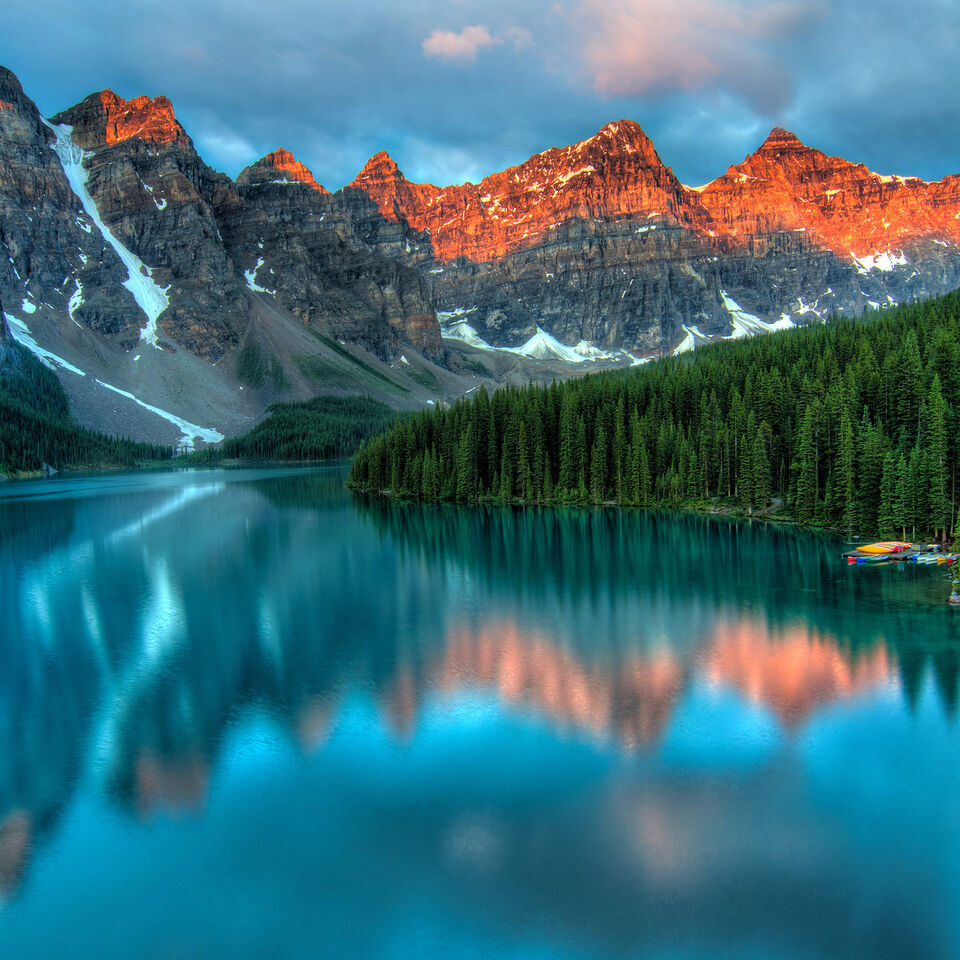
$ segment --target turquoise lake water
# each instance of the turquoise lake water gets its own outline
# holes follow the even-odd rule
[[[960,611],[949,608],[944,570],[910,567],[847,568],[838,539],[747,522],[656,512],[479,510],[356,502],[342,488],[342,467],[103,475],[0,485],[0,958],[48,958],[365,958],[748,960],[960,958]]]

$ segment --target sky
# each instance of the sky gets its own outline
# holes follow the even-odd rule
[[[586,139],[610,121],[628,117],[639,122],[682,181],[694,186],[709,181],[756,149],[773,126],[786,126],[812,147],[867,164],[873,171],[936,178],[960,171],[960,16],[953,0],[742,0],[266,0],[3,0],[0,63],[15,72],[44,115],[51,115],[106,87],[125,97],[166,94],[206,162],[232,176],[278,145],[288,148],[331,190],[350,182],[370,156],[385,148],[411,180],[445,184],[474,180],[522,161],[538,151]]]

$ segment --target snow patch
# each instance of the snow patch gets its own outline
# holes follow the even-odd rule
[[[720,291],[725,306],[731,318],[733,329],[732,333],[724,339],[735,339],[760,333],[768,333],[778,330],[795,328],[793,321],[782,316],[779,320],[772,322],[765,321],[761,318],[743,311],[737,302],[730,297],[724,290]]]
[[[265,261],[262,257],[258,257],[257,263],[253,269],[244,271],[244,274],[248,288],[253,291],[265,293],[271,295],[275,295],[276,291],[269,290],[257,284],[256,279],[257,272],[263,265]]]
[[[402,363],[406,365],[410,365],[408,360],[407,359],[404,355],[400,355],[399,359]]]
[[[37,308],[29,299],[24,298],[22,301],[21,307],[21,311],[29,315],[35,313]]]
[[[908,261],[901,250],[897,252],[892,251],[880,252],[863,257],[859,257],[851,251],[851,257],[857,265],[858,274],[866,275],[875,270],[886,272],[892,272],[896,267],[907,265]]]
[[[636,364],[638,358],[624,350],[609,352],[598,349],[590,341],[580,340],[574,347],[564,344],[537,325],[534,335],[519,347],[496,347],[484,340],[466,318],[470,314],[475,312],[477,307],[437,312],[443,338],[459,341],[475,348],[493,352],[507,353],[540,360],[557,360],[573,363],[581,363],[587,361],[627,359]],[[638,362],[646,362],[649,358],[644,358]]]
[[[84,301],[82,286],[78,279],[75,282],[75,289],[70,298],[68,305],[68,310],[71,320],[75,320],[74,314],[79,307],[83,305]]]
[[[470,346],[480,349],[493,350],[497,349],[481,338],[476,330],[465,320],[461,319],[441,328],[441,336],[447,339],[458,340]]]
[[[223,440],[223,434],[212,428],[206,428],[200,427],[170,413],[141,400],[131,393],[97,379],[98,384],[133,401],[139,405],[172,423],[180,429],[182,435],[181,446],[192,449],[194,442],[198,438],[208,443],[216,443]]]
[[[685,333],[685,337],[672,352],[674,356],[679,355],[694,350],[698,341],[708,342],[710,338],[699,331],[698,325],[692,325],[688,326],[682,323],[682,328]]]
[[[578,169],[558,176],[558,182],[566,183],[574,178],[583,175],[596,172],[595,167],[591,165],[587,165]]]
[[[56,126],[41,117],[42,122],[54,133],[56,139],[53,148],[59,159],[71,188],[80,200],[87,215],[97,227],[128,269],[128,279],[122,283],[131,293],[147,318],[147,325],[141,330],[140,339],[159,349],[157,338],[157,319],[169,305],[168,287],[162,288],[152,280],[152,269],[146,267],[140,259],[123,245],[112,233],[102,220],[95,203],[87,188],[88,172],[83,165],[83,161],[88,154],[72,141],[72,126],[64,124]],[[77,225],[84,226],[77,217]]]
[[[608,353],[595,348],[590,341],[581,340],[573,347],[564,344],[537,325],[535,334],[521,346],[513,348],[499,348],[508,352],[534,359],[558,359],[566,362],[577,363],[601,359],[617,359],[622,353]]]
[[[6,319],[13,338],[35,355],[51,369],[59,366],[81,376],[86,376],[84,372],[67,361],[40,346],[31,335],[29,330],[25,323],[9,314],[3,313]]]

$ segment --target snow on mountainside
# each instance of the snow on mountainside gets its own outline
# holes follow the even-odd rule
[[[168,288],[162,288],[153,281],[151,270],[116,238],[100,217],[97,207],[87,188],[88,172],[82,163],[87,153],[72,140],[72,127],[65,125],[55,126],[42,117],[42,122],[52,131],[55,137],[53,148],[59,158],[71,188],[81,202],[89,218],[117,254],[128,270],[128,277],[122,283],[131,293],[146,317],[146,323],[140,334],[140,340],[158,348],[157,333],[157,321],[160,314],[169,307]],[[78,306],[82,304],[82,288],[78,285],[77,289],[80,295],[77,301],[71,300],[70,311],[71,317]]]

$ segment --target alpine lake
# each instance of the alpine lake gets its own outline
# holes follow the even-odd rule
[[[0,485],[0,956],[7,960],[205,960],[215,958],[697,960],[956,960],[960,955],[960,610],[949,607],[946,570],[910,565],[847,567],[839,538],[744,520],[636,510],[457,508],[371,501],[350,497],[341,467],[205,470],[68,477]]]

